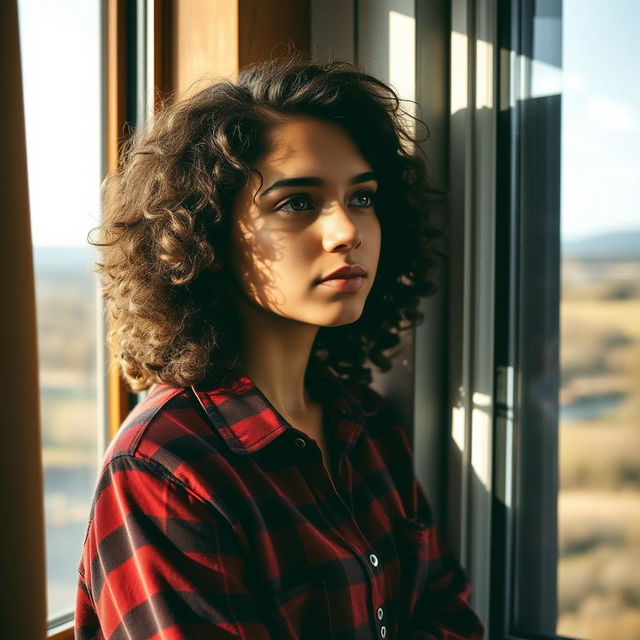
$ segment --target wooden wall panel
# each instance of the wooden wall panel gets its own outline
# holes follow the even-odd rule
[[[0,72],[3,84],[3,109],[0,121],[1,156],[0,167],[0,198],[3,206],[0,218],[0,295],[3,304],[0,316],[0,382],[3,393],[2,414],[0,425],[0,512],[4,521],[0,538],[0,570],[2,577],[3,596],[0,600],[0,637],[8,638],[44,638],[46,627],[46,592],[43,487],[43,475],[41,459],[40,409],[35,290],[27,172],[26,146],[17,3],[11,0],[0,4]]]
[[[207,82],[220,77],[234,76],[238,69],[238,0],[174,0],[170,17],[171,23],[171,80],[172,88],[180,93],[196,91],[198,87]]]
[[[281,0],[268,2],[264,0],[174,0],[170,5],[169,19],[170,45],[170,75],[172,89],[180,94],[194,92],[207,83],[223,77],[234,78],[239,70],[252,63],[261,61],[285,52],[291,48],[307,53],[310,48],[310,0]]]
[[[263,61],[285,52],[290,43],[299,51],[310,52],[310,0],[280,0],[276,2],[267,2],[263,0],[239,0],[239,52],[238,65],[240,69],[250,64]]]

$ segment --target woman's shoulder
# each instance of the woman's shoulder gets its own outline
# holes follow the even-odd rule
[[[199,417],[189,388],[155,383],[146,394],[129,412],[111,441],[106,451],[103,462],[106,466],[114,459],[121,456],[137,457],[156,460],[156,462],[162,463],[163,452],[167,451],[175,440],[189,434],[194,436],[203,435],[207,432],[201,428]]]
[[[160,481],[171,486],[174,491],[182,492],[184,499],[192,499],[213,506],[233,523],[225,504],[224,491],[219,490],[230,470],[222,439],[209,422],[191,388],[157,383],[151,387],[144,398],[132,408],[106,450],[97,484],[96,495],[100,495],[101,489],[113,482],[114,477],[122,472],[123,476],[121,482],[135,482],[138,491],[155,485]]]
[[[196,469],[205,459],[210,463],[222,457],[221,441],[202,410],[191,388],[156,383],[150,388],[145,397],[131,409],[107,448],[102,462],[102,473],[119,459],[125,458],[138,463],[141,469],[152,473],[157,472],[199,494],[204,501],[209,498],[200,481]]]

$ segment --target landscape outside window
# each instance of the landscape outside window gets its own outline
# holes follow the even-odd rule
[[[99,192],[101,176],[101,60],[100,13],[98,0],[67,0],[58,3],[47,0],[18,0],[19,11],[31,221],[35,272],[44,486],[48,612],[49,619],[73,611],[79,559],[97,470],[98,452],[97,302],[96,279],[89,273],[95,256],[86,241],[87,231],[99,221]]]
[[[562,192],[561,350],[558,527],[559,550],[557,634],[593,640],[630,640],[640,638],[640,203],[640,86],[633,73],[640,65],[640,43],[636,37],[640,18],[640,4],[635,0],[618,0],[614,6],[605,0],[565,0],[563,4],[562,59]]]

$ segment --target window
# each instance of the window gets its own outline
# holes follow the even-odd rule
[[[73,0],[61,3],[32,0],[19,0],[19,12],[31,218],[36,291],[43,467],[46,535],[48,618],[50,625],[71,618],[75,601],[78,563],[103,443],[99,434],[104,430],[101,401],[103,382],[98,346],[102,343],[101,313],[95,278],[90,272],[95,256],[86,240],[87,232],[100,218],[100,184],[102,177],[102,67],[101,6],[100,1]]]
[[[615,8],[602,0],[564,0],[562,27],[563,51],[563,79],[561,153],[561,256],[558,544],[558,634],[576,637],[629,639],[640,637],[640,485],[640,263],[639,160],[636,150],[640,144],[640,91],[628,74],[640,64],[640,44],[637,39],[637,28],[640,23],[640,5],[632,0],[617,2]]]
[[[636,32],[640,19],[640,6],[631,0],[616,3],[615,11],[603,0],[526,1],[502,4],[499,18],[501,47],[509,62],[508,103],[500,114],[498,140],[498,268],[496,280],[496,349],[499,395],[496,456],[498,491],[505,490],[495,504],[494,584],[503,584],[492,605],[492,623],[500,638],[539,638],[630,639],[640,637],[640,583],[637,579],[640,557],[640,331],[640,217],[637,207],[639,162],[634,151],[640,141],[640,94],[629,73],[640,61]]]

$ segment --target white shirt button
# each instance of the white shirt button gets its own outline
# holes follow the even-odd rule
[[[374,554],[370,554],[369,559],[372,565],[375,567],[378,565],[378,559],[376,555]]]
[[[383,625],[380,630],[380,634],[382,638],[385,638],[386,636],[386,627]]]
[[[301,438],[302,437],[297,437],[294,441],[295,446],[299,448],[304,448],[306,447],[306,443],[305,439]]]
[[[383,610],[382,608],[378,608],[377,611],[377,616],[379,620],[382,620],[383,616]]]

